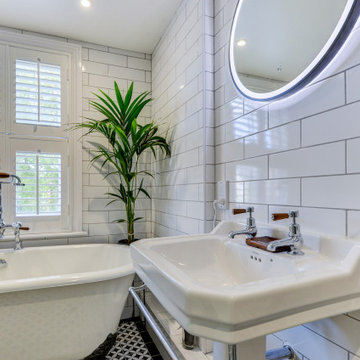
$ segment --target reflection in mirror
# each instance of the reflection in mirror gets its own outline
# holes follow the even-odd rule
[[[254,99],[265,100],[278,97],[294,89],[297,83],[303,82],[303,86],[315,77],[324,66],[321,62],[334,54],[335,47],[339,48],[352,28],[358,16],[358,0],[305,0],[240,0],[235,14],[231,36],[230,51],[230,63],[233,79],[239,90],[247,96]],[[303,80],[308,77],[307,82]]]

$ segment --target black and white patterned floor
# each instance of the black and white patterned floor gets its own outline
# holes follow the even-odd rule
[[[162,358],[146,329],[145,324],[138,318],[121,322],[118,328],[116,342],[108,353],[105,359],[108,360],[126,360],[130,359],[149,360],[162,360]]]

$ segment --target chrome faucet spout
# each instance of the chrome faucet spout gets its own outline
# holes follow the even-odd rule
[[[0,240],[2,240],[4,236],[5,230],[8,228],[12,228],[12,225],[6,224],[2,221],[0,223]]]
[[[251,237],[255,237],[257,233],[257,231],[256,227],[251,229],[247,229],[235,231],[230,232],[228,235],[229,238],[234,239],[235,236],[240,235],[247,235]]]
[[[25,186],[25,185],[17,175],[10,175],[10,176],[12,180],[13,185],[18,186]]]
[[[235,236],[240,235],[247,235],[251,237],[255,237],[257,233],[257,230],[254,217],[252,215],[253,211],[254,213],[254,208],[252,207],[248,207],[246,210],[247,213],[249,213],[249,217],[247,219],[247,225],[245,229],[236,231],[230,231],[232,232],[228,233],[228,237],[233,240]]]
[[[282,239],[273,241],[268,244],[267,249],[268,251],[275,252],[281,247],[290,247],[290,249],[292,249],[288,252],[293,255],[303,255],[303,252],[299,249],[301,249],[303,245],[303,241],[302,237],[296,236],[292,236]]]

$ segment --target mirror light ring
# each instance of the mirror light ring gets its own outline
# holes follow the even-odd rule
[[[325,70],[342,47],[352,31],[360,16],[360,0],[348,0],[340,19],[330,37],[315,59],[294,79],[286,85],[276,90],[265,93],[257,93],[250,90],[245,87],[240,80],[236,70],[234,58],[234,49],[236,24],[240,13],[241,8],[245,0],[238,0],[234,17],[232,22],[229,49],[229,62],[231,78],[235,86],[242,95],[251,100],[266,101],[271,101],[290,96],[302,89],[309,84]]]

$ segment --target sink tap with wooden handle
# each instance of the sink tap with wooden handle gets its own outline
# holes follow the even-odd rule
[[[287,215],[286,213],[274,214],[272,216],[272,220],[275,221],[281,220],[286,218],[290,218],[293,220],[289,226],[289,230],[288,237],[283,239],[273,241],[268,244],[267,249],[268,251],[275,252],[280,247],[288,246],[290,249],[289,254],[296,255],[301,255],[305,254],[300,250],[303,246],[303,239],[300,230],[300,225],[296,223],[296,219],[299,215],[299,211],[290,211]]]

